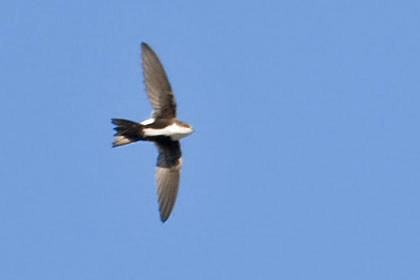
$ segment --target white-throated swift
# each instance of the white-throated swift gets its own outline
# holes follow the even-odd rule
[[[174,96],[166,74],[162,65],[159,59],[155,53],[144,41],[141,45],[142,64],[147,95],[153,109],[151,118],[139,123],[122,119],[112,119],[116,132],[113,147],[125,145],[139,141],[150,141],[155,143],[159,153],[156,166],[156,184],[161,222],[165,222],[168,218],[174,206],[176,200],[180,178],[180,174],[182,163],[182,155],[179,140],[187,136],[193,132],[193,128],[188,124],[177,120],[176,115],[177,108]]]

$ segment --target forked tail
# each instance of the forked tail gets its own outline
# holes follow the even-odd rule
[[[116,147],[129,144],[138,141],[142,140],[142,131],[143,125],[140,124],[132,121],[121,119],[112,119],[112,123],[116,126],[114,129],[117,132],[113,135],[116,136],[116,137],[113,143],[113,147]]]

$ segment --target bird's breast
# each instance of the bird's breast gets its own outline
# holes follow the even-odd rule
[[[171,140],[176,141],[180,140],[180,139],[185,137],[192,133],[193,129],[189,127],[180,126],[175,123],[172,124],[162,128],[144,128],[143,132],[145,137],[162,136],[166,136],[171,138]]]

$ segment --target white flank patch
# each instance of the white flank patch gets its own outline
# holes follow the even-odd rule
[[[139,124],[145,125],[148,125],[154,123],[155,119],[154,118],[150,118],[150,119],[145,120]]]
[[[179,126],[175,123],[162,129],[146,128],[143,130],[145,136],[168,136],[174,141],[180,140],[182,138],[187,136],[193,132],[193,128]]]

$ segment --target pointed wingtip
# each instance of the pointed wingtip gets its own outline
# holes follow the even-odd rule
[[[164,223],[167,221],[170,215],[170,213],[171,211],[168,212],[160,207],[159,211],[160,217],[161,222]]]
[[[164,223],[168,220],[171,215],[172,209],[173,211],[174,201],[171,207],[171,205],[161,205],[161,207],[159,207],[160,219],[162,223]],[[165,207],[162,207],[163,206]]]
[[[143,42],[141,42],[141,47],[142,51],[144,49],[151,49],[149,45],[147,43]]]

